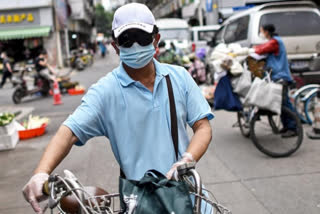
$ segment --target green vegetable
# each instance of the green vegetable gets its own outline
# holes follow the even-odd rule
[[[8,113],[1,113],[0,116],[0,126],[4,126],[10,124],[14,118],[15,116],[14,114]]]

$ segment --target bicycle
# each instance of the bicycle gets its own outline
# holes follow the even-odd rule
[[[283,115],[279,115],[268,110],[260,109],[256,106],[248,105],[250,106],[244,106],[242,111],[237,112],[237,117],[240,130],[242,135],[247,138],[251,137],[250,138],[258,150],[267,155],[271,157],[287,157],[291,155],[299,149],[302,143],[303,139],[303,128],[300,119],[295,112],[286,107],[282,103],[281,111]],[[293,130],[296,136],[293,136],[289,138],[285,138],[280,135],[285,131],[288,131],[283,126],[282,121],[284,115],[286,116],[286,120],[295,125],[295,130]],[[284,102],[287,95],[287,87],[285,84],[282,96]],[[270,72],[265,72],[266,74],[265,80],[270,82]]]
[[[45,183],[43,189],[44,193],[50,197],[47,205],[53,214],[54,208],[57,208],[61,214],[71,213],[92,214],[115,214],[126,213],[120,206],[120,193],[110,193],[98,187],[84,187],[71,171],[65,170],[64,172],[65,176],[64,178],[56,174],[49,177],[48,182]],[[210,213],[225,214],[231,214],[231,211],[216,202],[209,199],[203,192],[204,191],[211,194],[213,196],[211,192],[203,188],[200,176],[195,169],[195,163],[190,163],[178,167],[178,175],[179,179],[187,183],[190,189],[190,194],[195,197],[193,211],[194,214],[200,214],[202,210],[206,210],[208,207]],[[206,207],[203,207],[204,203]]]
[[[312,120],[305,113],[305,102],[308,96],[309,92],[314,90],[315,89],[320,88],[320,85],[316,84],[309,84],[302,87],[293,93],[292,97],[294,106],[299,117],[303,123],[306,123],[310,125],[312,124]]]
[[[315,118],[314,111],[315,106],[318,101],[319,103],[317,96],[319,92],[320,94],[320,86],[317,88],[315,88],[311,90],[303,97],[302,101],[304,104],[304,113],[306,118],[309,123],[308,124],[312,125]]]

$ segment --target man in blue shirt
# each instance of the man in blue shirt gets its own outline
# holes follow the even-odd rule
[[[119,56],[121,61],[120,66],[94,84],[82,100],[82,104],[75,111],[62,125],[46,149],[34,175],[23,189],[24,196],[37,213],[43,212],[38,203],[43,197],[41,190],[43,184],[50,174],[69,152],[73,145],[83,145],[90,139],[97,136],[106,136],[110,141],[114,155],[125,175],[129,179],[139,180],[148,169],[155,169],[166,175],[170,179],[178,166],[185,163],[199,160],[206,151],[211,140],[212,133],[209,121],[213,116],[210,108],[193,79],[184,68],[160,63],[153,59],[154,52],[160,39],[153,14],[144,4],[131,3],[119,8],[115,13],[112,26],[114,42],[112,44]],[[176,159],[171,132],[171,126],[168,90],[166,80],[168,74],[172,84],[177,116],[178,134],[178,160]],[[186,128],[187,123],[194,130],[193,138],[189,140]]]

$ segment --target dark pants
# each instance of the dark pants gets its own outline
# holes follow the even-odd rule
[[[6,82],[6,80],[8,77],[11,81],[12,75],[12,73],[8,71],[6,71],[3,73],[2,80],[0,86],[1,89]]]
[[[296,124],[295,120],[284,112],[282,110],[281,115],[281,120],[284,128],[287,129],[291,130],[296,131]],[[288,93],[288,86],[286,85],[284,85],[283,92],[283,101],[282,105],[288,108],[292,111],[295,112],[295,109],[294,109],[292,104],[289,98]]]

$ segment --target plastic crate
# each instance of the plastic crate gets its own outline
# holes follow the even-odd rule
[[[19,131],[19,136],[20,140],[28,139],[36,137],[41,136],[45,133],[47,124],[43,124],[40,128],[38,128],[26,130]]]
[[[18,131],[17,131],[15,127],[14,126],[10,133],[4,135],[0,135],[0,151],[6,150],[10,150],[15,148],[17,143],[18,143],[19,139]]]
[[[85,90],[83,89],[78,90],[74,89],[69,89],[68,92],[69,95],[80,95],[85,93]]]

